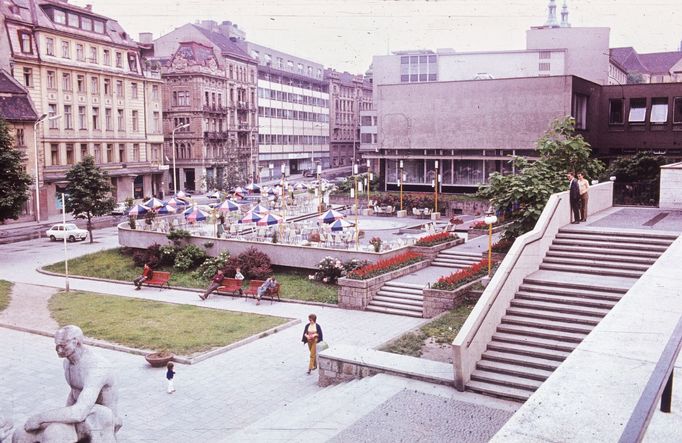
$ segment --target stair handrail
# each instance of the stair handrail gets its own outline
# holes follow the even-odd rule
[[[638,443],[642,441],[647,430],[650,421],[655,411],[657,400],[661,398],[660,411],[665,412],[671,412],[671,406],[674,367],[682,346],[682,317],[680,317],[675,328],[664,349],[623,431],[618,443]]]
[[[494,331],[486,331],[486,337],[481,336],[481,327],[494,323],[496,327],[503,315],[502,308],[506,311],[508,304],[501,306],[502,301],[509,302],[519,287],[523,279],[511,279],[522,274],[522,278],[538,269],[546,252],[559,229],[569,223],[570,219],[569,197],[568,190],[551,195],[541,214],[535,227],[530,231],[518,237],[511,248],[474,308],[452,343],[455,386],[458,390],[464,390],[467,381],[485,347],[480,343],[489,341]],[[613,182],[609,181],[590,187],[590,214],[612,207],[613,197]],[[546,239],[544,245],[535,251],[530,252],[527,247]],[[489,316],[495,307],[497,317],[489,321]],[[501,300],[504,293],[510,300]],[[521,268],[516,268],[522,258]],[[476,340],[477,346],[472,346]]]

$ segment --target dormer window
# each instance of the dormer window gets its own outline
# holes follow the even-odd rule
[[[30,33],[26,31],[18,31],[21,52],[25,54],[32,54],[32,38]]]
[[[66,23],[66,15],[64,11],[57,10],[53,10],[53,20],[55,23],[65,25]]]
[[[93,25],[92,19],[84,17],[82,17],[81,20],[81,25],[82,29],[88,31],[92,31]]]
[[[104,24],[102,21],[94,20],[94,31],[98,33],[104,33]]]
[[[129,70],[132,72],[137,72],[137,62],[136,55],[133,53],[129,53],[128,56]]]
[[[79,17],[77,14],[71,13],[70,12],[67,14],[68,26],[78,28],[79,26]]]

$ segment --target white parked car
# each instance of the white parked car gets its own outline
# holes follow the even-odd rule
[[[46,231],[46,235],[53,241],[58,240],[62,240],[65,238],[69,241],[83,240],[87,239],[88,231],[83,229],[78,228],[74,223],[68,223],[64,224],[60,223],[53,226]]]
[[[114,208],[111,212],[112,215],[123,215],[125,214],[127,210],[127,206],[125,202],[120,202],[116,204]]]

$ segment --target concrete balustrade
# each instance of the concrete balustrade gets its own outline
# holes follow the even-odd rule
[[[568,190],[551,196],[533,230],[517,238],[465,323],[453,342],[453,360],[455,379],[455,385],[458,390],[464,390],[465,386],[498,326],[516,292],[526,276],[537,270],[559,229],[570,222],[570,208]],[[613,182],[606,182],[590,187],[588,216],[611,207],[613,199]]]

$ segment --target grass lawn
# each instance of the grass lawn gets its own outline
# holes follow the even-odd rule
[[[119,249],[112,249],[79,257],[69,261],[69,274],[79,276],[94,277],[131,282],[141,273],[141,268],[135,266],[131,257],[121,253]],[[308,275],[314,271],[301,269],[276,267],[274,271],[275,277],[281,284],[280,294],[282,298],[335,304],[338,300],[337,285],[326,285],[316,281],[309,280]],[[209,281],[195,278],[191,272],[180,272],[175,270],[169,265],[156,270],[171,272],[170,285],[175,286],[202,289],[208,287]],[[63,261],[43,267],[48,271],[58,273],[64,273],[64,266]]]
[[[59,292],[49,300],[49,310],[60,326],[75,324],[81,328],[86,336],[136,348],[160,351],[165,350],[181,355],[188,355],[227,345],[285,323],[287,319],[257,314],[239,313],[199,307],[125,298],[88,292],[75,291],[67,293]]]
[[[380,350],[393,353],[417,357],[421,356],[425,340],[432,337],[438,344],[449,344],[453,341],[455,337],[473,309],[475,301],[465,303],[458,308],[450,311],[441,317],[430,322],[420,328],[419,330],[407,333],[385,346]]]
[[[11,282],[0,280],[0,312],[1,312],[8,307],[10,300],[10,293],[13,285]]]

